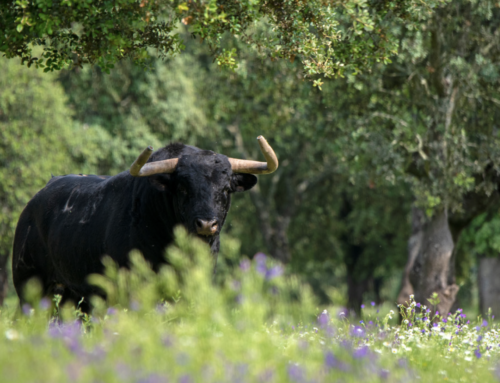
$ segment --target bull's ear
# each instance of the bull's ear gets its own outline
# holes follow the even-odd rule
[[[242,192],[250,189],[256,185],[257,183],[257,177],[251,174],[233,174],[232,176],[231,187],[233,192]]]

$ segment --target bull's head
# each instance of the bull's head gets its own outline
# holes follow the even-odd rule
[[[183,152],[181,156],[164,160],[147,162],[154,150],[150,147],[146,148],[133,163],[130,169],[130,175],[137,177],[145,177],[150,176],[151,181],[158,189],[167,191],[171,196],[176,214],[180,222],[185,225],[190,232],[195,233],[210,240],[219,234],[230,205],[230,193],[248,190],[258,182],[254,174],[268,174],[274,172],[278,167],[278,160],[273,150],[263,136],[256,138],[267,162],[254,161],[230,158],[213,152],[190,147],[186,147],[187,152]]]

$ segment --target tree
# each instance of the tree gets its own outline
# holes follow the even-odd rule
[[[416,299],[425,304],[431,293],[437,292],[440,302],[436,308],[442,313],[447,313],[453,305],[458,288],[455,276],[455,245],[462,231],[476,216],[489,209],[498,201],[498,178],[499,138],[496,125],[499,117],[498,100],[499,78],[498,57],[500,52],[498,10],[491,8],[488,1],[474,2],[466,0],[452,3],[439,10],[417,31],[404,28],[400,30],[400,53],[393,63],[384,68],[374,69],[372,76],[349,77],[346,91],[354,93],[357,101],[345,106],[353,129],[352,157],[363,167],[370,166],[383,178],[408,182],[412,187],[416,206],[424,211],[413,215],[415,234],[410,245],[409,273],[405,285],[411,287]]]
[[[92,171],[101,159],[101,155],[107,155],[104,143],[112,143],[112,138],[104,132],[96,128],[85,128],[81,125],[75,125],[72,119],[72,113],[66,104],[66,95],[52,74],[44,74],[39,70],[30,70],[19,65],[17,60],[0,59],[0,66],[0,137],[0,305],[5,297],[7,285],[7,262],[12,249],[12,242],[18,217],[26,204],[38,190],[42,188],[52,175]]]
[[[184,46],[178,30],[179,21],[188,26],[191,33],[208,43],[220,65],[235,68],[235,51],[222,49],[221,38],[225,32],[237,37],[246,44],[255,46],[271,58],[284,58],[292,61],[297,57],[302,61],[307,74],[332,76],[368,68],[376,61],[388,62],[397,47],[397,41],[392,33],[394,23],[414,24],[445,0],[403,0],[399,2],[352,0],[342,2],[275,0],[218,0],[185,1],[112,0],[77,1],[59,0],[11,0],[0,5],[0,49],[8,58],[21,57],[24,63],[43,67],[47,70],[58,70],[68,65],[97,64],[107,72],[119,60],[129,57],[140,63],[145,63],[154,52],[160,57],[177,54]],[[260,22],[267,24],[265,29],[254,28]],[[40,51],[34,50],[33,46],[40,46]]]
[[[477,269],[477,281],[479,296],[479,309],[481,314],[486,315],[490,311],[497,318],[500,314],[500,301],[499,297],[500,289],[500,283],[498,278],[498,274],[500,267],[500,240],[498,234],[500,231],[500,219],[498,213],[498,208],[496,208],[477,216],[464,231],[460,238],[456,260],[458,274],[470,278],[471,269]]]

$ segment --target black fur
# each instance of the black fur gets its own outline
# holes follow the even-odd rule
[[[179,157],[179,163],[174,173],[140,178],[133,177],[126,171],[114,176],[96,176],[70,175],[53,177],[29,202],[20,217],[15,233],[12,268],[15,288],[22,301],[22,288],[30,278],[37,277],[42,283],[45,294],[51,294],[56,287],[64,286],[63,299],[80,300],[82,296],[86,298],[94,292],[85,280],[89,274],[102,272],[101,257],[106,254],[110,256],[121,266],[127,266],[129,252],[133,249],[139,249],[155,269],[164,261],[164,250],[173,239],[173,228],[180,223],[195,234],[195,219],[218,220],[218,231],[214,236],[205,238],[215,255],[219,250],[219,235],[230,206],[230,193],[247,190],[257,183],[256,176],[244,174],[233,174],[227,156],[183,144],[173,143],[153,153],[149,161],[155,161]]]

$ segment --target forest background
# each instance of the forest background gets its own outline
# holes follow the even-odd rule
[[[54,175],[71,173],[112,174],[125,170],[145,146],[159,147],[176,140],[236,157],[259,158],[254,138],[261,133],[269,140],[280,160],[280,168],[274,175],[259,178],[259,185],[249,193],[235,196],[223,233],[220,270],[239,264],[237,255],[264,252],[286,263],[290,272],[297,273],[310,283],[321,302],[347,306],[357,313],[364,301],[395,303],[412,292],[423,303],[434,291],[439,293],[443,313],[458,305],[479,312],[491,307],[499,312],[497,278],[499,270],[500,230],[498,187],[499,175],[500,10],[498,2],[458,0],[439,7],[418,26],[401,24],[390,26],[399,53],[360,71],[349,69],[334,79],[308,72],[303,60],[269,58],[265,51],[226,34],[219,41],[225,52],[237,52],[237,62],[231,54],[215,58],[208,45],[190,35],[187,25],[178,26],[185,49],[180,55],[155,59],[145,68],[127,59],[99,66],[84,66],[47,73],[20,65],[17,59],[0,59],[0,248],[2,297],[15,292],[8,288],[8,261],[17,218],[28,200]],[[221,70],[221,61],[229,60],[231,69]],[[263,23],[253,28],[267,28]]]

